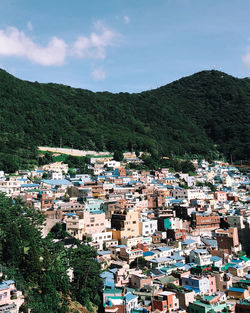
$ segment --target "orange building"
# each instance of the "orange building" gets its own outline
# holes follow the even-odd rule
[[[179,305],[179,301],[176,297],[176,294],[173,292],[168,291],[164,291],[157,294],[156,299],[153,300],[153,309],[154,311],[158,310],[161,312],[166,311],[170,312],[178,309]]]
[[[192,227],[198,229],[205,229],[209,228],[212,229],[216,229],[220,227],[220,216],[216,214],[212,213],[213,214],[198,213],[196,213],[192,215]]]

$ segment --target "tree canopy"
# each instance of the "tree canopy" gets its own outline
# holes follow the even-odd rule
[[[107,92],[94,92],[62,85],[33,83],[17,79],[4,71],[0,69],[0,168],[12,172],[21,167],[29,167],[38,162],[36,147],[39,145],[72,147],[82,149],[105,151],[145,151],[162,156],[171,156],[200,155],[212,159],[224,154],[228,159],[239,160],[249,159],[249,127],[250,79],[238,79],[218,71],[205,71],[186,77],[157,89],[136,94],[122,93],[114,94]],[[79,162],[78,166],[84,166]]]
[[[77,242],[77,248],[66,249],[62,243],[54,243],[53,238],[66,236],[60,226],[56,225],[46,238],[43,238],[40,231],[44,221],[44,217],[42,213],[27,207],[19,200],[14,201],[0,193],[0,264],[3,266],[4,279],[13,279],[24,294],[25,300],[23,311],[27,312],[30,307],[32,313],[43,313],[68,312],[69,303],[71,299],[77,301],[84,306],[90,306],[92,302],[97,306],[100,302],[100,294],[102,286],[99,276],[100,270],[99,264],[96,260],[96,251],[90,247]],[[70,267],[74,274],[73,281],[70,281],[68,274]]]

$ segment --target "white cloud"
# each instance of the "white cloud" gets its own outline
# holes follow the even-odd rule
[[[33,26],[31,22],[29,21],[28,20],[27,27],[29,31],[32,31],[33,30]]]
[[[52,66],[50,65],[58,66],[64,64],[66,56],[67,45],[63,40],[56,37],[51,38],[51,39],[46,47],[43,47],[37,44],[23,32],[14,27],[9,27],[5,30],[0,30],[0,56],[14,56],[23,57],[28,59],[34,62],[44,66]]]
[[[249,68],[250,68],[250,50],[247,54],[242,57],[242,59],[245,65]]]
[[[83,35],[78,37],[73,43],[67,43],[62,39],[53,36],[49,41],[47,45],[43,46],[33,40],[34,39],[15,27],[9,27],[5,29],[0,29],[0,57],[9,57],[13,56],[25,58],[35,63],[45,66],[59,66],[64,64],[67,56],[82,58],[100,59],[102,60],[106,58],[107,54],[107,48],[116,45],[122,36],[120,34],[104,25],[99,21],[94,24],[94,31],[87,36]],[[105,79],[105,72],[101,76],[100,71],[99,76],[95,73],[97,79]],[[33,28],[32,23],[28,21],[27,28],[31,31]]]
[[[241,57],[243,58],[242,59],[244,63],[246,66],[246,67],[250,68],[250,44],[247,48],[247,51],[245,55]],[[250,42],[250,37],[248,39]]]
[[[106,59],[106,51],[107,47],[115,45],[116,41],[121,35],[116,32],[110,29],[105,26],[100,22],[96,22],[94,25],[96,31],[91,33],[89,36],[79,36],[75,42],[74,42],[71,50],[71,54],[81,58]]]
[[[101,68],[97,68],[93,70],[91,74],[94,79],[97,80],[104,80],[106,78],[106,74],[102,68],[100,67]]]
[[[130,22],[130,18],[128,16],[124,16],[123,18],[125,23],[128,24]]]

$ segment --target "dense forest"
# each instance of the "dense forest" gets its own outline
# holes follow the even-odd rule
[[[30,307],[32,313],[38,313],[45,312],[49,313],[64,312],[71,312],[70,308],[75,304],[86,307],[89,312],[93,311],[101,303],[102,281],[99,276],[100,270],[100,265],[96,260],[97,255],[96,250],[69,237],[68,240],[72,240],[72,247],[64,248],[63,241],[69,236],[62,228],[62,224],[56,224],[46,238],[42,238],[40,230],[45,219],[42,213],[27,207],[17,199],[14,203],[12,199],[6,197],[0,192],[0,262],[3,273],[3,278],[14,280],[19,290],[23,292],[25,303],[22,305],[21,312],[27,312]],[[69,278],[68,274],[69,268],[73,273],[73,279]],[[56,243],[53,239],[57,239]]]
[[[107,92],[94,92],[51,83],[47,84],[34,83],[20,80],[0,69],[0,168],[11,171],[19,167],[29,167],[37,163],[37,145],[72,147],[82,149],[117,151],[133,150],[148,151],[155,155],[173,156],[198,155],[213,158],[223,155],[228,159],[239,160],[249,159],[249,129],[250,79],[239,79],[217,71],[205,71],[189,76],[157,89],[135,94],[124,93],[114,94]]]

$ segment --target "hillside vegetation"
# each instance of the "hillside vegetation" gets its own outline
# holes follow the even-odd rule
[[[74,147],[80,149],[119,151],[132,150],[148,151],[154,154],[165,155],[199,155],[211,158],[218,157],[218,152],[234,160],[249,159],[249,127],[250,79],[239,79],[217,71],[205,71],[189,76],[157,89],[135,94],[124,93],[114,94],[107,92],[94,92],[62,85],[33,83],[18,79],[0,69],[0,167],[10,171],[17,167],[29,167],[37,162],[37,145]]]

